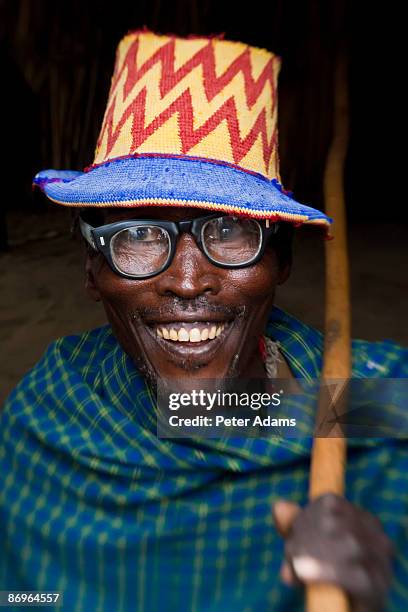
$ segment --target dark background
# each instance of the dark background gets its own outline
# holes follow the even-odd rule
[[[69,213],[31,190],[31,179],[38,170],[46,168],[81,169],[93,162],[93,152],[106,103],[117,43],[127,31],[145,26],[161,33],[212,35],[223,32],[225,37],[270,49],[283,58],[279,84],[279,140],[282,180],[299,201],[324,209],[322,190],[324,169],[332,132],[333,82],[336,50],[342,48],[348,64],[349,142],[344,176],[349,229],[354,335],[374,340],[389,337],[408,345],[406,318],[408,287],[406,176],[403,130],[406,112],[401,98],[406,87],[405,26],[402,3],[374,3],[346,0],[254,0],[244,3],[228,0],[109,0],[0,0],[0,62],[2,82],[0,233],[2,291],[0,298],[0,338],[4,363],[0,368],[0,386],[7,390],[34,364],[52,338],[79,331],[103,322],[103,313],[84,298],[80,250],[68,238]],[[295,266],[292,278],[277,297],[280,304],[310,324],[322,328],[324,305],[324,256],[322,243],[300,233],[295,249]]]

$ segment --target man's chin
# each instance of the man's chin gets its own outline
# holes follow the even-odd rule
[[[231,360],[231,355],[225,355],[220,346],[219,352],[215,352],[214,356],[210,358],[204,353],[195,352],[192,356],[187,349],[183,355],[177,354],[172,354],[164,363],[161,359],[159,363],[154,359],[150,362],[157,378],[170,378],[182,380],[207,379],[221,379],[232,375]]]

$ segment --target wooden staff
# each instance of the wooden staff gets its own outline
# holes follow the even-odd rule
[[[325,212],[335,220],[335,239],[326,242],[325,250],[326,260],[326,292],[325,337],[322,379],[349,379],[351,374],[350,306],[349,287],[349,271],[346,234],[346,220],[343,183],[344,162],[347,148],[348,120],[347,79],[346,62],[341,58],[337,63],[335,85],[334,132],[326,166],[324,180]],[[312,500],[325,493],[331,492],[342,495],[344,491],[344,474],[346,459],[346,442],[339,432],[333,429],[328,437],[315,438],[311,458],[310,488],[309,493]],[[323,584],[307,587],[307,612],[346,612],[349,608],[348,599],[344,592],[335,586]],[[321,401],[319,407],[317,421],[318,427],[324,418],[324,406],[321,392]]]

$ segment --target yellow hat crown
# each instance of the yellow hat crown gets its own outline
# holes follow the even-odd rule
[[[280,58],[265,50],[215,38],[178,38],[174,36],[163,36],[146,31],[129,33],[119,44],[107,107],[97,146],[94,163],[98,165],[113,159],[142,155],[191,157],[219,161],[261,174],[269,179],[279,177],[277,146],[277,78],[280,66]]]

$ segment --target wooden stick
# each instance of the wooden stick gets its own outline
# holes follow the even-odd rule
[[[351,374],[350,306],[349,287],[349,271],[346,234],[346,219],[344,199],[343,178],[344,163],[347,146],[348,118],[346,62],[341,58],[337,64],[335,87],[334,135],[328,157],[324,180],[325,212],[335,220],[335,239],[326,243],[326,294],[325,339],[322,379],[349,379]],[[344,474],[346,459],[346,440],[337,429],[332,431],[329,437],[315,438],[312,452],[309,496],[312,500],[325,493],[332,492],[342,495],[344,491]],[[345,612],[349,609],[348,598],[341,590],[332,585],[321,584],[307,587],[307,612]],[[321,401],[318,413],[318,425],[324,418],[324,407]]]

